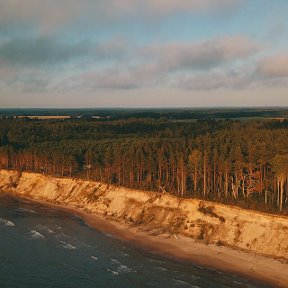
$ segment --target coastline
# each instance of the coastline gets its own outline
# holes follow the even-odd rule
[[[170,195],[130,189],[123,187],[110,185],[105,183],[66,178],[59,178],[42,174],[4,170],[0,170],[0,188],[5,193],[70,212],[82,218],[87,225],[100,231],[111,234],[119,240],[124,241],[137,248],[183,261],[192,263],[230,273],[262,282],[270,283],[272,287],[288,287],[287,275],[288,271],[288,244],[287,240],[288,222],[288,217],[266,214],[231,206],[194,199],[183,199]]]
[[[137,249],[160,255],[171,259],[194,264],[227,273],[231,273],[255,281],[265,283],[277,287],[288,288],[288,283],[287,279],[288,265],[287,261],[283,261],[253,253],[222,246],[218,246],[214,244],[205,244],[191,238],[183,236],[172,237],[168,234],[159,234],[151,232],[145,232],[139,227],[134,227],[126,223],[122,223],[114,220],[110,217],[106,217],[95,213],[87,212],[82,208],[67,206],[40,199],[33,199],[12,193],[13,196],[24,199],[47,206],[65,211],[77,216],[83,220],[86,225],[103,233],[112,234],[115,239],[122,241],[131,246]]]

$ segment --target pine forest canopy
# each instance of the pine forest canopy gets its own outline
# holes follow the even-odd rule
[[[123,111],[116,110],[106,111],[102,116],[110,114],[112,118],[95,119],[87,117],[78,118],[41,120],[25,118],[3,117],[0,121],[0,168],[39,172],[59,176],[82,177],[132,188],[170,193],[181,197],[200,198],[267,212],[288,214],[288,121],[284,119],[233,120],[233,114],[238,119],[239,113],[247,117],[247,113],[257,113],[257,117],[277,118],[286,114],[287,110],[269,110],[238,111],[224,110],[232,115],[229,120],[204,119],[205,112],[185,110],[181,111],[172,111]],[[203,113],[196,121],[179,121],[181,113]],[[2,115],[20,115],[14,112],[0,110]],[[211,111],[209,115],[215,115],[224,111]],[[27,116],[34,114],[30,111],[25,112]],[[150,117],[157,113],[162,117]],[[96,115],[94,110],[89,112]]]

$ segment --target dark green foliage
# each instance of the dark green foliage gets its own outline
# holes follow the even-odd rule
[[[191,197],[210,200],[268,212],[287,213],[288,182],[286,161],[288,153],[288,127],[286,121],[280,122],[275,120],[251,121],[221,121],[208,120],[180,122],[168,119],[171,115],[169,117],[156,119],[150,118],[132,118],[120,120],[96,120],[90,119],[42,120],[3,118],[0,122],[0,168],[45,173],[60,176],[81,177],[138,189],[166,192],[183,197]],[[213,213],[206,207],[202,212]]]

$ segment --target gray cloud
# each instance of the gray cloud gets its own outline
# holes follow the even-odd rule
[[[197,43],[177,43],[153,44],[140,47],[125,41],[117,39],[101,43],[84,42],[73,44],[45,37],[34,39],[16,39],[5,42],[0,45],[0,63],[2,63],[0,71],[0,85],[21,91],[52,91],[56,92],[73,91],[94,92],[98,89],[107,90],[125,90],[155,87],[170,87],[185,90],[246,89],[274,86],[280,87],[287,86],[288,72],[288,56],[284,54],[267,57],[257,60],[258,53],[262,47],[256,42],[245,36],[238,35],[233,37],[218,38]],[[47,68],[41,73],[39,68],[51,65],[56,69],[60,66],[55,75]]]
[[[277,54],[270,57],[264,57],[258,60],[253,64],[249,66],[245,65],[234,71],[223,69],[219,71],[211,71],[207,73],[185,73],[174,78],[172,82],[172,86],[184,89],[193,90],[204,90],[227,89],[236,89],[236,90],[265,88],[266,89],[273,87],[278,88],[288,87],[288,55],[284,54]]]
[[[74,57],[83,56],[83,54],[87,53],[85,46],[80,45],[74,46],[69,46],[66,44],[58,43],[49,39],[45,38],[36,38],[34,39],[25,38],[21,39],[13,39],[3,43],[0,46],[0,60],[6,63],[22,65],[28,65],[56,63],[60,63],[65,62],[69,60]]]
[[[144,87],[154,87],[161,83],[166,83],[166,75],[159,73],[159,72],[155,66],[149,64],[145,65],[134,67],[118,67],[117,69],[113,68],[101,70],[86,72],[64,78],[53,85],[53,89],[58,91],[75,90],[79,89],[84,90],[87,92],[93,92],[99,89],[110,90],[125,90],[136,89]]]
[[[68,62],[79,61],[85,62],[85,60],[98,60],[96,61],[111,59],[117,59],[125,56],[129,50],[126,45],[120,41],[112,41],[104,43],[96,43],[88,41],[82,41],[74,43],[67,41],[59,40],[55,38],[44,37],[30,38],[15,38],[0,42],[0,63],[6,63],[4,64],[29,66],[54,65],[59,66]]]
[[[234,62],[238,60],[245,60],[258,52],[260,48],[260,45],[247,37],[236,35],[238,36],[219,38],[198,43],[177,43],[156,45],[148,46],[142,49],[141,54],[153,61],[157,62],[160,70],[168,71],[189,70],[207,70],[230,62]]]
[[[205,83],[205,76],[199,76],[203,71],[207,74],[216,69],[224,69],[225,66],[233,66],[236,61],[245,61],[258,52],[260,46],[250,39],[243,36],[220,38],[199,43],[172,43],[158,45],[156,44],[138,48],[134,46],[131,50],[130,59],[125,62],[119,63],[112,68],[108,69],[99,69],[90,71],[73,76],[57,84],[57,89],[64,89],[70,86],[69,90],[81,87],[93,91],[97,89],[131,89],[163,85],[171,85],[172,79],[176,77],[178,84],[172,84],[187,89],[192,89],[192,86],[198,89],[205,89],[208,84],[204,86],[199,83]],[[223,86],[226,79],[215,78],[214,74],[211,74],[210,87]],[[236,75],[231,76],[229,82],[231,82],[233,77],[235,78],[233,86],[236,86]],[[193,85],[188,84],[188,80],[193,78]]]
[[[69,69],[72,67],[68,65],[75,62],[81,64],[83,68],[89,64],[98,67],[104,66],[109,62],[113,63],[113,67],[121,65],[124,70],[128,67],[133,68],[133,73],[142,74],[148,69],[148,74],[170,73],[185,70],[198,70],[209,69],[238,60],[244,60],[255,54],[259,49],[259,45],[247,37],[240,36],[221,38],[206,41],[199,43],[179,43],[153,44],[143,47],[136,46],[131,43],[121,39],[115,39],[101,43],[86,41],[70,42],[65,39],[58,39],[55,37],[41,37],[14,38],[4,41],[0,41],[0,63],[7,65],[43,67],[41,66],[48,66],[59,67],[67,64]]]

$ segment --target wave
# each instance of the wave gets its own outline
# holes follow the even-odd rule
[[[18,208],[17,210],[18,212],[22,212],[34,214],[39,214],[37,212],[31,209],[23,208]]]
[[[118,264],[116,265],[123,264],[121,262],[116,259],[112,258],[111,259],[112,264]]]
[[[181,284],[182,287],[187,287],[196,288],[200,288],[199,286],[193,285],[187,282],[177,279],[172,279],[173,281],[179,284]]]
[[[232,281],[234,284],[238,285],[242,285],[244,284],[238,281]]]
[[[51,234],[55,233],[53,230],[43,225],[39,224],[35,226],[35,228],[41,231]]]
[[[130,257],[130,255],[126,253],[122,252],[124,251],[119,251],[121,255],[122,255],[126,257]]]
[[[39,232],[35,230],[31,230],[30,233],[31,238],[34,239],[40,239],[38,240],[43,239],[43,240],[46,239],[44,235],[43,235]]]
[[[64,241],[60,241],[62,240],[58,241],[64,245],[61,246],[65,249],[71,250],[75,250],[76,248],[76,247]]]
[[[159,260],[158,260],[151,258],[147,260],[150,262],[152,262],[164,264],[167,262]]]
[[[60,233],[55,236],[56,240],[60,242],[62,241],[64,242],[73,240],[73,238],[69,236],[62,232]]]
[[[78,239],[65,234],[66,233],[61,232],[61,233],[56,235],[55,237],[57,241],[63,244],[65,243],[69,246],[66,247],[66,249],[87,248],[91,248],[91,246],[90,245],[78,240]],[[75,248],[72,248],[73,247]]]
[[[0,223],[8,227],[15,227],[16,226],[15,223],[14,223],[11,221],[6,219],[0,218]]]
[[[107,268],[106,270],[114,275],[119,275],[119,272],[112,270],[111,270]]]
[[[119,261],[116,259],[112,258],[111,261],[112,265],[117,266],[115,267],[117,272],[123,274],[123,273],[127,273],[136,272],[136,271],[129,267],[123,264]]]
[[[160,267],[156,266],[156,270],[157,269],[161,271],[167,271],[167,269],[163,267]]]
[[[122,273],[126,273],[137,272],[131,268],[127,267],[129,266],[124,265],[120,265],[117,269],[117,272]]]

